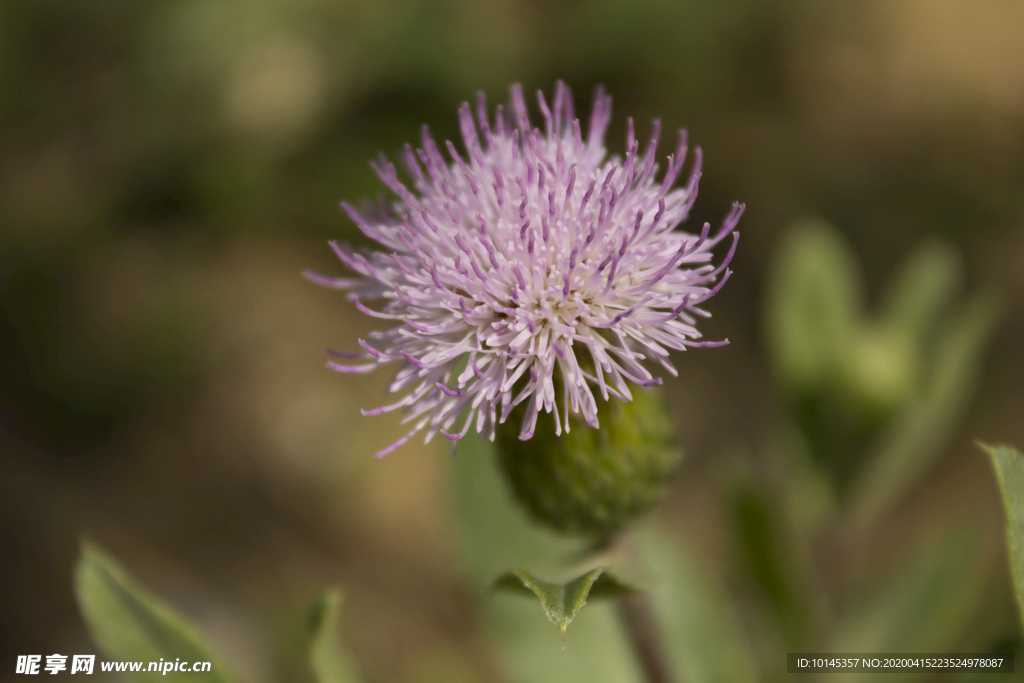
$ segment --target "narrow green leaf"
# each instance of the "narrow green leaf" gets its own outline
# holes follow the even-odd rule
[[[468,436],[459,442],[458,450],[452,459],[453,515],[469,587],[475,588],[484,632],[509,683],[642,683],[643,679],[613,605],[608,602],[593,602],[573,620],[572,646],[562,649],[558,639],[552,637],[551,628],[537,613],[537,606],[513,593],[485,591],[492,579],[511,566],[526,566],[555,575],[558,567],[577,561],[586,548],[585,541],[557,535],[531,523],[524,510],[517,505],[501,476],[493,444]]]
[[[349,654],[341,645],[337,625],[338,612],[343,598],[342,591],[335,589],[326,593],[315,603],[311,612],[310,624],[311,638],[309,649],[309,660],[318,683],[356,683],[361,680]]]
[[[787,644],[792,649],[798,649],[806,637],[811,621],[811,601],[814,595],[800,578],[797,544],[779,506],[760,482],[744,481],[737,483],[732,499],[735,536],[747,571],[762,594],[771,605]]]
[[[143,672],[131,675],[138,680],[150,680],[154,674],[145,670],[150,662],[182,660],[189,663],[210,661],[213,665],[210,672],[169,673],[160,680],[205,681],[217,683],[230,683],[233,679],[218,657],[214,655],[196,629],[171,608],[153,596],[139,584],[108,554],[91,543],[83,542],[81,556],[75,572],[76,598],[91,636],[107,656],[115,660],[143,662]]]
[[[921,542],[909,562],[878,590],[876,581],[871,583],[872,593],[854,599],[831,641],[822,652],[943,652],[955,645],[978,606],[991,565],[989,554],[982,551],[980,535],[973,528],[959,528]],[[916,679],[917,673],[864,673],[863,680],[880,683],[893,683]],[[854,680],[858,674],[835,674],[824,679],[844,682]]]
[[[983,353],[997,322],[997,305],[990,296],[978,295],[972,299],[964,313],[949,327],[938,342],[928,382],[920,399],[881,436],[879,444],[851,488],[850,504],[854,521],[864,527],[881,514],[926,471],[958,424],[972,397],[981,367]]]
[[[606,568],[598,567],[564,584],[549,583],[523,570],[511,570],[500,577],[491,585],[497,589],[509,589],[536,595],[548,617],[561,631],[564,646],[566,629],[581,608],[586,604],[588,597],[600,598],[624,595],[636,591],[607,572]]]
[[[1018,451],[1008,446],[991,447],[983,446],[992,460],[1002,494],[1007,517],[1007,540],[1012,578],[1022,622],[1024,625],[1024,456]]]

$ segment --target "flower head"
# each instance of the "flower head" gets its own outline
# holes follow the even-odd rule
[[[448,161],[424,127],[421,150],[405,146],[403,160],[412,182],[406,185],[384,156],[371,165],[398,200],[375,215],[342,205],[361,231],[384,248],[364,255],[332,242],[338,256],[359,278],[333,278],[307,272],[316,283],[344,289],[360,311],[395,324],[360,341],[363,353],[328,352],[339,357],[369,361],[358,366],[329,362],[329,367],[340,372],[365,372],[392,361],[402,364],[388,391],[408,393],[392,405],[362,412],[367,415],[402,409],[412,430],[376,456],[386,455],[423,429],[428,442],[438,431],[456,441],[472,428],[491,437],[517,405],[525,403],[519,439],[532,437],[540,411],[553,412],[556,431],[569,427],[569,414],[580,413],[590,427],[598,427],[596,397],[631,401],[630,382],[645,386],[661,383],[642,362],[653,360],[675,376],[668,349],[723,345],[729,342],[701,342],[695,316],[709,316],[699,306],[717,293],[727,279],[738,236],[734,229],[744,208],[737,203],[713,236],[707,223],[697,235],[676,230],[696,199],[701,163],[700,149],[685,186],[673,189],[687,152],[685,130],[660,182],[655,155],[660,126],[658,120],[642,153],[629,119],[626,156],[606,158],[604,135],[611,117],[611,98],[598,88],[586,137],[574,112],[570,89],[559,81],[551,106],[537,93],[545,129],[533,128],[520,85],[512,86],[509,111],[499,106],[491,122],[481,93],[475,119],[467,103],[459,111],[465,156],[447,141]],[[730,232],[734,240],[721,265],[713,266],[711,250]],[[364,301],[383,299],[383,310],[371,310]]]

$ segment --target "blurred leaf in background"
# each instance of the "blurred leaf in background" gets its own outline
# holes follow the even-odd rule
[[[232,683],[234,679],[220,660],[210,649],[196,629],[169,607],[151,595],[132,578],[106,553],[90,543],[83,543],[81,558],[75,573],[76,593],[81,611],[93,638],[109,660],[144,662],[143,669],[151,662],[212,662],[211,672],[160,672],[170,680],[199,680],[220,683]],[[155,674],[144,672],[132,675],[137,680],[146,680]]]
[[[890,350],[863,321],[863,288],[859,267],[852,249],[835,229],[823,222],[808,222],[792,227],[779,248],[769,277],[767,300],[763,309],[768,348],[778,382],[792,404],[795,417],[811,446],[813,455],[841,481],[847,478],[866,442],[888,410],[909,392],[906,357],[899,355],[900,348]],[[896,352],[877,373],[870,373],[871,385],[860,384],[850,371],[866,348],[876,348],[880,354]]]
[[[313,607],[310,617],[310,626],[311,636],[309,652],[309,658],[317,683],[358,683],[362,680],[358,673],[349,653],[342,647],[337,626],[338,613],[343,597],[339,590],[332,590],[322,596]]]
[[[1012,581],[1021,617],[1021,625],[1024,626],[1024,455],[1009,446],[985,447],[992,461],[1002,495],[1006,516],[1007,549]]]
[[[926,340],[931,342],[930,352],[925,355],[924,374],[912,400],[898,417],[884,429],[851,487],[850,498],[856,522],[863,525],[872,522],[927,472],[963,419],[977,390],[985,351],[996,328],[999,308],[992,293],[980,293],[973,296],[959,312],[953,314],[931,335],[923,335],[917,340],[919,344]]]
[[[924,539],[912,552],[912,556],[905,566],[895,573],[888,583],[866,587],[866,594],[853,604],[821,651],[855,653],[934,653],[949,652],[961,639],[976,610],[990,569],[990,553],[986,553],[975,528],[965,527],[940,531],[937,537]],[[825,680],[855,680],[892,682],[918,679],[920,674],[894,672],[863,674],[831,674]]]
[[[822,222],[808,222],[792,227],[780,248],[770,274],[764,320],[768,348],[776,377],[815,459],[832,472],[840,492],[851,502],[859,523],[869,523],[927,470],[965,413],[980,376],[982,354],[996,326],[996,307],[991,294],[976,294],[964,305],[956,305],[962,266],[952,247],[927,241],[907,258],[887,290],[880,315],[871,316],[865,311],[864,286],[854,252],[837,230]]]
[[[765,607],[778,625],[781,637],[789,651],[805,650],[815,633],[813,601],[817,587],[806,579],[803,564],[808,560],[798,552],[795,535],[773,490],[745,472],[737,475],[735,481],[731,482],[728,503],[732,511],[732,528],[740,567],[749,583],[753,593],[761,598]]]

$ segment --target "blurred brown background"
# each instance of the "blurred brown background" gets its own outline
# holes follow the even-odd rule
[[[303,268],[342,273],[325,241],[362,239],[336,205],[381,191],[366,162],[380,150],[392,155],[427,122],[437,137],[457,139],[456,108],[479,89],[503,103],[509,82],[549,91],[558,77],[574,87],[578,111],[587,112],[593,85],[603,83],[615,98],[611,151],[622,152],[626,116],[634,116],[642,133],[657,115],[668,131],[685,126],[706,155],[701,191],[690,225],[721,220],[733,199],[747,202],[733,280],[712,303],[707,337],[730,337],[732,346],[679,357],[681,379],[669,384],[688,458],[661,516],[690,544],[714,558],[724,554],[715,484],[719,456],[738,449],[771,466],[763,445],[785,417],[770,384],[760,330],[764,276],[778,238],[791,221],[812,215],[832,221],[852,242],[865,270],[869,301],[910,249],[927,236],[949,240],[964,257],[967,291],[991,286],[1002,296],[1003,314],[970,415],[936,468],[878,528],[874,550],[883,558],[924,520],[956,510],[978,510],[997,540],[1002,521],[994,480],[974,439],[1024,445],[1024,45],[1024,4],[1017,0],[683,1],[394,0],[386,2],[307,0],[5,0],[0,6],[0,489],[2,680],[12,680],[17,653],[96,653],[77,614],[70,583],[79,537],[91,537],[115,552],[143,581],[199,623],[247,682],[291,681],[305,605],[326,584],[346,587],[345,631],[369,682],[494,681],[495,665],[482,646],[456,560],[446,494],[447,448],[414,442],[379,461],[369,456],[393,440],[396,420],[360,417],[358,408],[378,406],[387,375],[339,376],[324,369],[324,347],[351,349],[372,324],[337,294],[302,280]],[[1005,596],[1006,577],[993,575],[990,595]]]

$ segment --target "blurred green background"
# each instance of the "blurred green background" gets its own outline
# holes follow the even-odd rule
[[[820,619],[790,593],[820,592],[828,605],[857,604],[857,592],[883,581],[872,572],[939,530],[967,526],[982,565],[969,634],[950,642],[969,651],[1020,638],[1010,598],[997,485],[975,439],[1024,445],[1024,46],[1024,5],[1017,0],[725,1],[299,0],[5,0],[0,6],[0,536],[0,631],[6,681],[17,653],[94,653],[72,598],[71,571],[83,535],[111,548],[139,578],[197,622],[247,682],[288,679],[304,608],[326,584],[346,587],[342,629],[369,683],[499,680],[499,666],[484,644],[454,540],[446,446],[412,443],[379,461],[369,456],[392,441],[397,422],[390,417],[362,418],[357,409],[378,405],[387,375],[339,376],[324,369],[324,347],[351,349],[372,325],[339,295],[304,281],[303,268],[341,274],[327,239],[362,240],[336,203],[376,195],[382,188],[366,164],[379,150],[392,155],[427,122],[437,137],[457,139],[456,108],[483,89],[492,105],[505,100],[509,82],[550,91],[557,77],[572,85],[581,114],[599,82],[616,97],[609,147],[622,153],[627,115],[643,134],[656,116],[669,132],[684,126],[706,155],[701,190],[689,226],[722,219],[734,199],[748,203],[732,280],[713,301],[705,336],[732,339],[730,347],[679,356],[680,378],[667,384],[687,459],[658,517],[738,599],[755,642],[761,603],[776,605],[784,634]],[[911,378],[886,384],[886,342],[854,342],[860,370],[806,379],[780,349],[802,339],[798,321],[783,330],[788,287],[815,286],[814,262],[850,269],[850,306],[885,311],[887,285],[920,245],[933,245],[921,286],[938,290],[935,316],[969,306],[974,292],[998,293],[971,329],[991,327],[939,423],[921,422],[917,431],[945,430],[891,502],[867,502],[847,533],[808,534],[821,583],[792,586],[755,560],[772,555],[772,500],[814,528],[836,501],[873,488],[871,476],[851,476],[900,406],[913,406]],[[787,281],[784,273],[801,272],[784,246],[811,232],[821,237],[806,280]],[[810,219],[836,227],[790,232]],[[921,349],[940,337],[920,328]],[[896,350],[913,367],[919,352]]]

